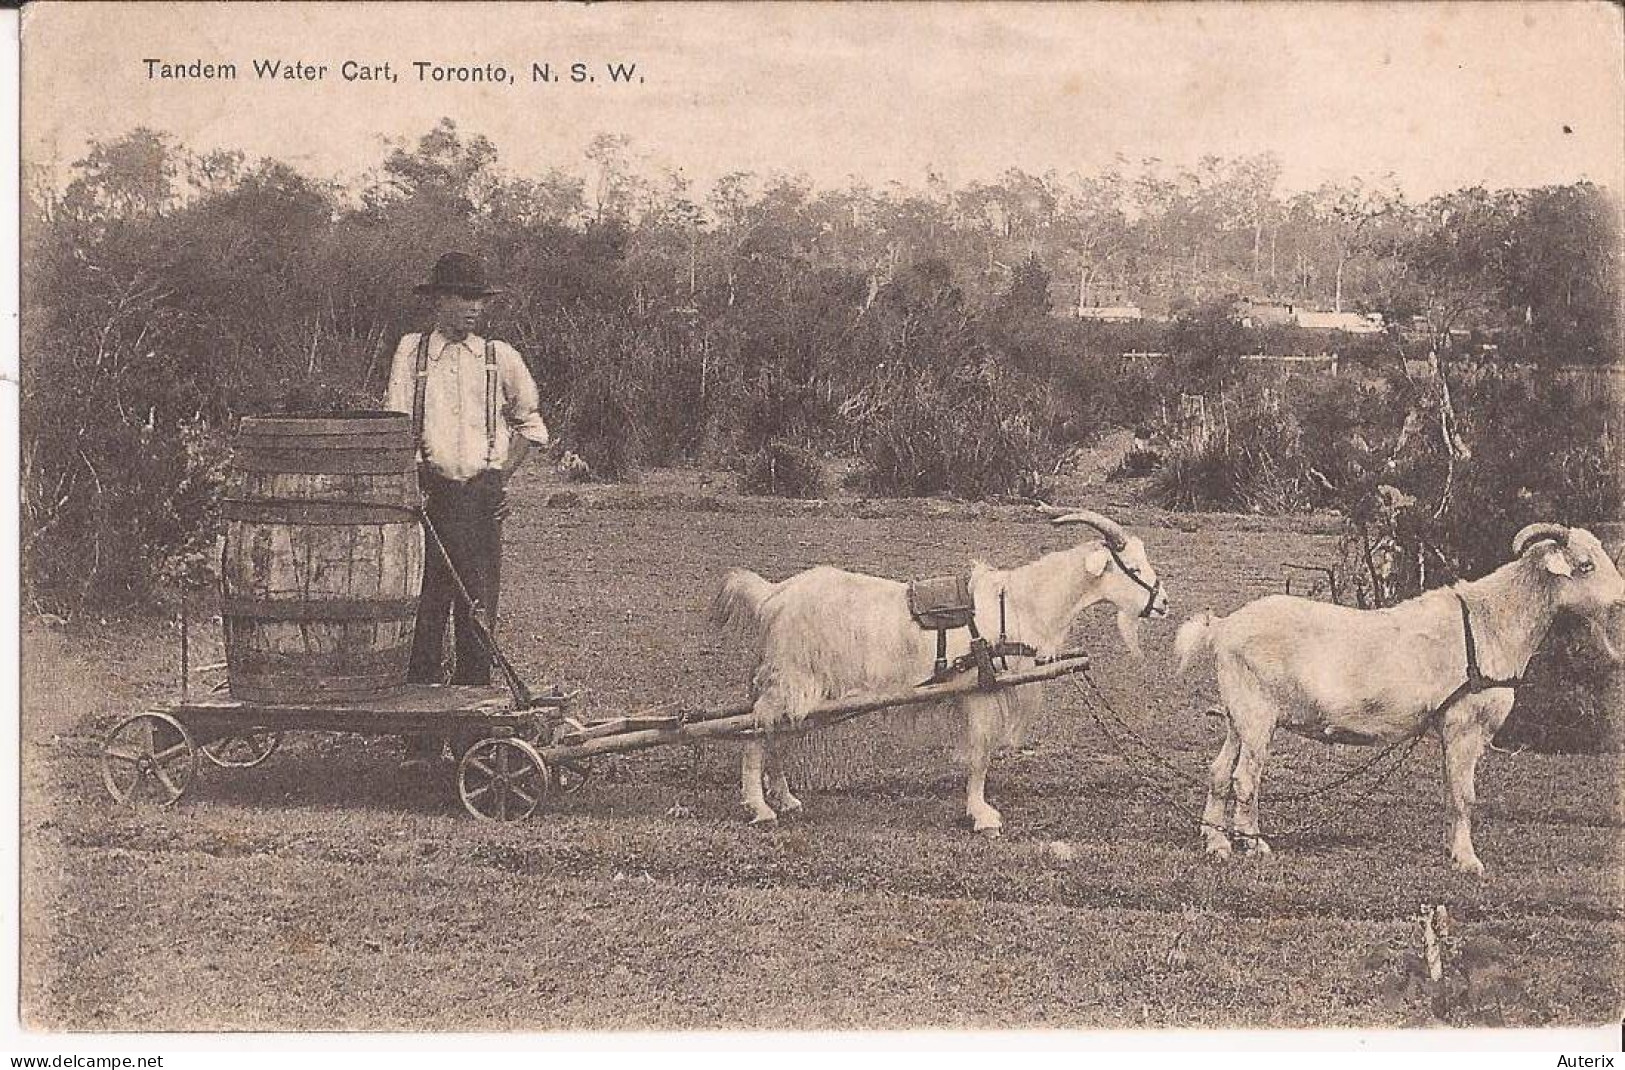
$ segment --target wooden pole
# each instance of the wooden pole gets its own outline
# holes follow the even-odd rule
[[[773,728],[774,732],[790,734],[828,725],[885,708],[923,704],[977,692],[989,692],[1036,683],[1089,668],[1088,656],[1080,652],[1069,652],[1043,664],[1001,675],[992,688],[981,688],[974,672],[942,684],[928,684],[903,692],[861,695],[825,702],[811,709],[802,721]],[[587,740],[576,744],[561,744],[539,748],[539,755],[548,763],[581,759],[599,754],[628,752],[668,744],[730,736],[760,734],[764,729],[753,714],[750,702],[689,715],[685,724],[639,730]]]

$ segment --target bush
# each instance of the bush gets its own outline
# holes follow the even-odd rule
[[[967,500],[996,496],[1039,497],[1064,451],[1022,405],[1029,394],[1015,377],[1003,374],[989,361],[975,368],[946,371],[910,370],[882,379],[876,386],[877,399],[863,429],[862,457],[868,467],[870,488],[874,493],[907,496],[949,495]]]
[[[1344,571],[1361,605],[1386,606],[1434,587],[1487,574],[1509,561],[1511,537],[1527,523],[1553,521],[1591,527],[1618,559],[1620,542],[1606,534],[1620,513],[1618,434],[1601,405],[1582,406],[1562,384],[1495,373],[1451,379],[1451,388],[1461,441],[1469,452],[1451,461],[1438,434],[1439,409],[1424,406],[1418,423],[1432,430],[1406,443],[1403,460],[1387,474],[1394,481],[1345,506]],[[1625,671],[1606,662],[1584,623],[1560,620],[1528,667],[1512,713],[1496,739],[1503,746],[1523,745],[1549,751],[1590,752],[1625,744]]]
[[[590,374],[576,382],[574,394],[567,408],[565,418],[571,450],[585,462],[593,480],[616,482],[634,479],[643,460],[643,431],[637,402],[638,384],[611,368]]]
[[[1219,416],[1204,433],[1188,427],[1179,435],[1152,487],[1154,496],[1165,506],[1182,509],[1224,508],[1275,514],[1297,511],[1313,505],[1319,495],[1308,474],[1312,464],[1305,450],[1303,433],[1297,417],[1282,405],[1279,394],[1269,389],[1259,393],[1233,388],[1220,396]]]
[[[1394,478],[1393,452],[1407,427],[1424,420],[1425,404],[1403,383],[1256,371],[1205,396],[1200,407],[1166,417],[1161,433],[1173,444],[1153,491],[1161,503],[1176,508],[1226,508],[1271,514],[1330,507],[1348,511],[1369,498],[1380,481]]]
[[[1460,466],[1443,518],[1442,552],[1466,578],[1482,575],[1508,560],[1511,536],[1529,522],[1554,521],[1589,527],[1602,537],[1604,525],[1621,517],[1619,428],[1603,404],[1582,405],[1566,385],[1541,378],[1528,382],[1515,375],[1494,374],[1456,385],[1457,405],[1474,455]],[[1589,751],[1620,745],[1625,729],[1625,671],[1605,663],[1586,626],[1565,620],[1555,628],[1530,665],[1513,713],[1497,738],[1505,745],[1528,745],[1542,750]],[[1607,547],[1618,561],[1620,544]]]
[[[829,496],[830,486],[820,458],[812,449],[788,440],[777,439],[744,458],[740,468],[739,488],[743,493],[802,499],[823,499]]]
[[[1527,747],[1540,752],[1596,753],[1625,751],[1625,671],[1605,659],[1587,624],[1571,619],[1560,619],[1528,667],[1512,713],[1496,738],[1499,746]],[[1617,543],[1613,550],[1616,561],[1620,554]]]

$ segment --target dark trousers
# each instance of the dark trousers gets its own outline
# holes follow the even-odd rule
[[[448,613],[454,623],[454,658],[451,684],[490,685],[494,660],[473,624],[476,610],[462,594],[473,600],[489,635],[494,636],[500,583],[502,483],[494,474],[464,482],[450,481],[425,469],[420,472],[420,486],[426,496],[426,512],[435,534],[425,531],[425,566],[408,674],[409,683],[445,683],[444,648]],[[405,736],[407,759],[438,759],[446,740],[432,735]],[[446,563],[448,554],[456,577]]]
[[[424,579],[415,627],[408,680],[418,683],[438,683],[446,681],[443,652],[448,613],[453,618],[455,654],[451,679],[452,684],[490,685],[493,661],[473,622],[473,609],[463,597],[446,561],[447,553],[469,597],[473,599],[488,632],[494,636],[500,584],[501,521],[498,515],[503,492],[499,478],[484,477],[460,483],[425,472],[419,478],[426,495],[426,513],[446,552],[442,553],[433,535],[426,532]]]

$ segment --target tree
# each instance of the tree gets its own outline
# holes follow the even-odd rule
[[[1053,306],[1049,291],[1051,276],[1044,266],[1038,254],[1034,252],[1015,269],[1009,289],[1001,296],[998,306],[1001,316],[1016,320],[1041,318],[1048,315]]]
[[[1620,299],[1619,274],[1619,204],[1609,193],[1589,182],[1527,191],[1505,237],[1503,305],[1515,332],[1524,336],[1522,347],[1537,359],[1570,362],[1605,363],[1617,359]]]
[[[1393,209],[1401,201],[1398,192],[1390,187],[1372,187],[1357,178],[1347,183],[1327,183],[1315,190],[1308,199],[1309,213],[1330,239],[1335,253],[1333,311],[1342,312],[1346,269],[1356,256],[1369,251],[1369,239],[1376,221]]]
[[[1451,330],[1470,318],[1488,321],[1506,284],[1506,238],[1516,214],[1518,195],[1505,191],[1491,192],[1480,186],[1432,198],[1416,215],[1413,231],[1400,248],[1417,306],[1424,310],[1438,351],[1448,349]]]
[[[1229,199],[1232,210],[1251,234],[1251,274],[1256,285],[1263,275],[1263,240],[1266,229],[1273,223],[1279,211],[1274,192],[1282,170],[1281,160],[1271,152],[1242,158],[1232,164],[1228,179],[1231,189]],[[1273,281],[1274,264],[1272,258],[1270,275]]]
[[[601,224],[611,220],[626,222],[632,219],[638,202],[647,190],[645,182],[634,173],[630,156],[631,139],[626,136],[601,133],[592,138],[584,155],[597,171],[593,181],[593,204],[595,221]]]
[[[159,216],[173,203],[179,164],[170,135],[139,127],[112,141],[93,140],[86,156],[71,166],[80,173],[69,185],[63,197],[63,210],[81,221],[104,222],[110,220],[135,221]]]
[[[497,156],[495,146],[481,134],[469,139],[462,138],[454,119],[442,118],[433,129],[421,137],[411,151],[398,143],[383,164],[386,190],[398,198],[427,200],[459,216],[467,219],[484,207],[496,183],[494,167]]]

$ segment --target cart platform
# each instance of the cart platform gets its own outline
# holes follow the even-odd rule
[[[284,731],[310,730],[372,735],[433,735],[448,739],[457,758],[457,790],[467,812],[480,819],[508,820],[530,816],[551,792],[573,793],[586,782],[593,757],[711,739],[748,739],[770,733],[807,731],[878,711],[1035,684],[1089,668],[1087,654],[1069,650],[1016,669],[988,673],[966,672],[951,680],[933,681],[899,692],[853,694],[819,703],[792,725],[763,725],[749,701],[717,709],[638,714],[580,721],[566,715],[576,696],[555,690],[539,695],[494,686],[410,685],[350,702],[283,704],[236,699],[225,694],[169,703],[124,719],[107,735],[102,750],[102,772],[107,789],[120,802],[152,801],[173,805],[192,782],[200,754],[214,765],[243,768],[259,765],[275,751]]]
[[[497,686],[444,685],[404,685],[389,691],[356,699],[329,703],[277,703],[240,700],[223,693],[198,700],[164,704],[160,710],[183,719],[202,743],[212,735],[239,734],[245,729],[263,731],[306,730],[350,732],[360,734],[395,734],[444,731],[461,726],[524,727],[535,720],[539,711],[565,709],[572,696],[556,693],[534,696],[529,706],[518,708],[508,688]]]
[[[239,699],[222,692],[198,699],[169,702],[126,718],[108,733],[101,754],[104,784],[117,801],[173,805],[192,784],[200,756],[218,766],[244,768],[259,765],[272,755],[286,731],[322,731],[369,735],[429,735],[449,739],[459,759],[459,793],[467,809],[477,817],[504,819],[529,814],[549,790],[575,791],[587,777],[584,762],[562,763],[550,770],[536,757],[533,744],[545,742],[560,723],[574,696],[556,691],[528,696],[522,706],[508,687],[410,684],[372,695],[328,703],[280,703]]]

